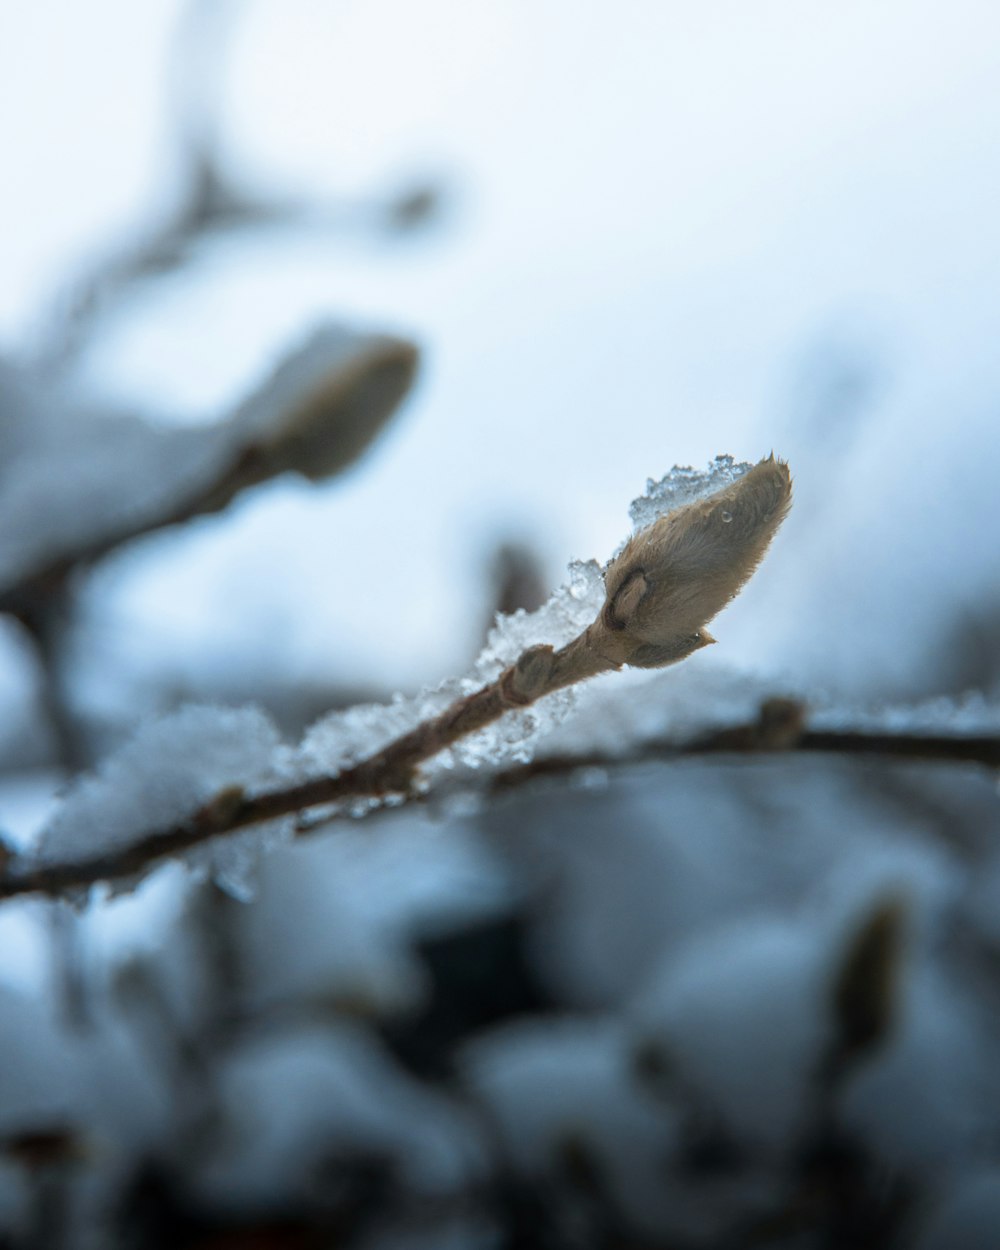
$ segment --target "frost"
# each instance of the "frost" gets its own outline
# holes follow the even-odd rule
[[[302,776],[323,775],[341,770],[359,761],[443,710],[462,693],[461,684],[453,679],[415,697],[397,695],[387,704],[365,704],[334,712],[322,718],[307,731],[291,765],[299,769]]]
[[[358,706],[326,716],[308,731],[296,751],[281,748],[273,725],[254,710],[226,712],[194,707],[148,728],[94,776],[78,784],[44,832],[32,862],[41,865],[99,858],[190,820],[207,800],[230,787],[258,788],[331,775],[375,753],[495,679],[526,650],[539,644],[560,648],[581,634],[600,613],[605,591],[601,566],[594,560],[571,564],[567,581],[539,610],[499,616],[470,674],[411,697],[398,696],[388,705]],[[341,452],[323,442],[322,421],[317,428],[316,407],[330,401],[323,388],[344,384],[341,373],[358,369],[359,341],[347,334],[319,335],[278,371],[230,424],[262,441],[259,453],[301,470],[296,458],[307,444],[320,457]],[[420,784],[429,788],[442,774],[529,762],[540,738],[550,736],[574,706],[578,693],[570,688],[554,693],[461,740],[422,765]],[[195,871],[210,876],[237,899],[252,898],[259,854],[288,833],[289,820],[212,840],[189,851],[185,858]],[[720,456],[705,473],[676,468],[632,507],[633,519],[642,520],[644,506],[663,512],[736,480],[749,466],[736,464],[731,456]],[[343,813],[362,818],[383,801],[362,795],[341,805]],[[698,686],[689,702],[702,716],[713,703]],[[691,717],[683,717],[675,700],[672,721],[692,731]],[[276,429],[276,451],[264,438],[264,427]],[[597,716],[598,724],[612,724],[614,717]]]
[[[689,466],[675,466],[659,482],[648,478],[644,494],[633,501],[628,510],[636,531],[643,529],[674,509],[690,504],[735,482],[753,467],[749,462],[736,462],[732,455],[718,455],[703,471]]]
[[[546,603],[532,613],[521,609],[510,615],[499,615],[475,666],[474,676],[480,684],[493,680],[506,667],[513,663],[524,650],[532,646],[547,643],[558,649],[568,643],[592,622],[603,604],[604,588],[601,566],[594,560],[575,561],[569,565],[569,582],[554,593]]]
[[[601,568],[595,560],[572,562],[569,567],[569,580],[536,611],[529,613],[522,609],[510,615],[499,616],[477,661],[469,691],[493,680],[528,648],[547,643],[558,649],[574,639],[595,619],[604,601],[604,586]],[[472,769],[499,763],[525,763],[532,760],[537,742],[565,718],[575,704],[576,691],[571,687],[550,695],[528,708],[507,714],[504,718],[456,744],[453,750],[456,760]]]
[[[194,705],[144,726],[128,744],[75,786],[43,831],[29,859],[32,867],[71,862],[112,854],[140,841],[149,833],[162,831],[184,822],[221,789],[232,786],[261,787],[274,777],[280,739],[271,721],[256,708],[230,709]],[[212,871],[225,871],[228,846],[219,861],[208,861]],[[242,849],[236,842],[234,854],[242,859]]]
[[[251,792],[313,776],[331,775],[371,754],[493,678],[527,647],[543,641],[559,646],[573,638],[596,616],[604,594],[600,568],[594,561],[571,566],[569,582],[536,611],[499,619],[470,677],[444,683],[411,699],[399,695],[388,705],[363,705],[327,716],[311,728],[296,751],[282,745],[273,723],[259,710],[191,706],[142,728],[131,742],[73,788],[44,829],[26,867],[78,862],[110,855],[190,820],[205,803],[226,789],[242,786]],[[459,764],[476,767],[530,759],[536,738],[563,717],[573,701],[569,693],[558,693],[533,708],[511,715],[426,765],[424,783]],[[253,898],[259,854],[290,835],[291,821],[285,819],[212,840],[189,850],[184,858],[197,874],[211,877],[238,900]],[[365,816],[380,800],[359,795],[343,808],[351,816]]]

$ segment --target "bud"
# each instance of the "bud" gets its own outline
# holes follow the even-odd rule
[[[606,600],[600,616],[588,630],[587,644],[612,664],[654,668],[674,663],[715,641],[704,627],[741,589],[758,566],[791,504],[791,480],[787,465],[771,454],[731,485],[703,499],[673,510],[634,536],[605,572]]]

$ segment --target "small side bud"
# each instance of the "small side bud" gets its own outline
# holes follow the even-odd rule
[[[851,936],[843,953],[831,989],[831,1004],[835,1034],[830,1059],[831,1070],[840,1069],[877,1050],[889,1036],[896,1017],[901,977],[906,909],[902,899],[890,896],[879,901]]]
[[[626,662],[632,667],[653,668],[663,667],[680,661],[702,648],[715,643],[715,639],[704,629],[690,635],[681,635],[664,645],[648,644],[640,644],[632,650]]]
[[[647,667],[670,665],[715,641],[704,628],[740,591],[758,566],[791,504],[791,482],[788,466],[771,455],[731,485],[703,499],[670,512],[634,536],[605,572],[606,601],[600,617],[588,630],[588,644],[611,663]]]
[[[201,816],[204,822],[211,826],[224,826],[235,816],[246,797],[246,792],[243,786],[238,784],[232,784],[217,791],[204,805],[201,810]]]
[[[554,664],[554,649],[548,645],[538,645],[527,650],[521,655],[513,666],[504,671],[500,679],[500,691],[504,702],[512,706],[524,706],[533,702],[547,691]]]

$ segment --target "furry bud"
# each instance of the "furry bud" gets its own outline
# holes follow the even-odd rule
[[[788,466],[771,455],[723,490],[672,511],[635,535],[605,571],[606,601],[601,614],[588,631],[588,645],[616,666],[659,667],[670,664],[715,641],[704,628],[739,592],[759,564],[791,504],[791,481]]]

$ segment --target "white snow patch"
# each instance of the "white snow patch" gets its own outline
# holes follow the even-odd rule
[[[677,1118],[630,1082],[626,1038],[619,1021],[592,1018],[518,1023],[494,1031],[465,1049],[464,1066],[467,1083],[486,1106],[497,1126],[505,1155],[518,1171],[529,1176],[565,1177],[572,1169],[572,1155],[581,1149],[626,1212],[639,1227],[656,1229],[670,1207],[665,1192],[666,1169],[676,1144]]]
[[[125,849],[149,835],[185,822],[222,788],[235,785],[255,789],[277,778],[281,743],[276,729],[267,716],[255,708],[231,709],[194,705],[145,725],[128,744],[74,786],[42,832],[28,862],[37,866],[83,861]],[[225,855],[208,863],[215,870],[225,869]],[[199,848],[201,854],[215,855],[215,848]],[[242,855],[243,847],[234,842],[233,850]]]
[[[307,1196],[324,1184],[323,1171],[342,1159],[382,1157],[398,1167],[404,1184],[425,1197],[459,1188],[467,1175],[478,1167],[482,1152],[468,1120],[450,1102],[404,1075],[363,1029],[344,1022],[330,1027],[314,1026],[255,1036],[236,1047],[221,1065],[219,1081],[223,1134],[193,1178],[196,1187],[213,1201],[240,1206],[287,1205],[290,1195]]]
[[[685,951],[668,959],[640,996],[634,1009],[637,1044],[660,1044],[683,1079],[741,1142],[776,1151],[788,1145],[809,1108],[806,1095],[826,1034],[824,951],[821,936],[810,924],[758,916],[733,923],[690,943]]]

